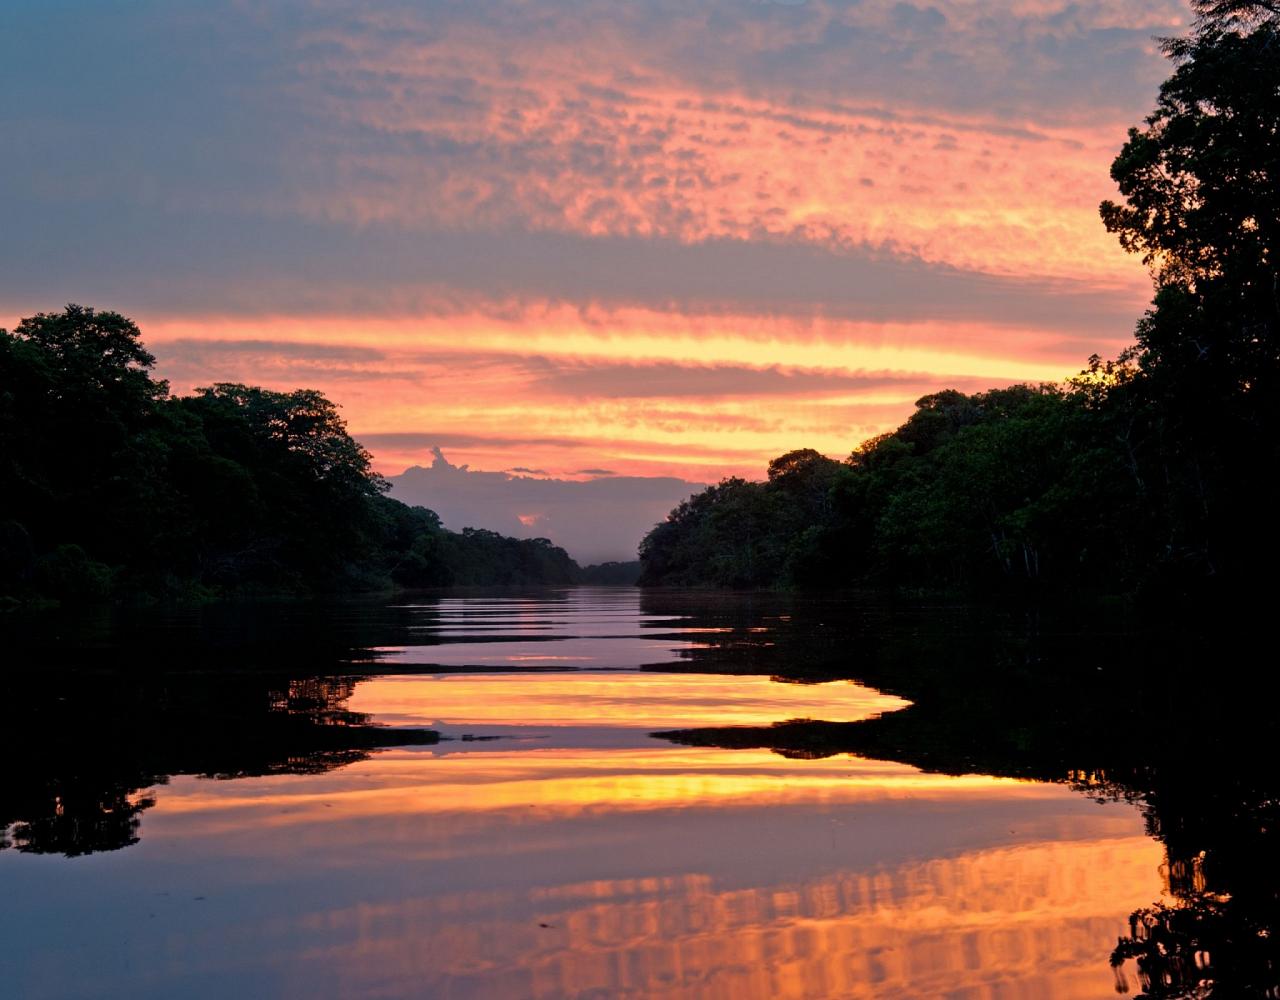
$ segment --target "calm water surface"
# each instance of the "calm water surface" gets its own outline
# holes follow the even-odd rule
[[[147,663],[148,681],[122,684],[109,669],[59,669],[48,685],[24,694],[33,710],[0,799],[0,995],[19,997],[724,997],[1098,998],[1141,989],[1152,962],[1108,961],[1134,915],[1174,902],[1168,854],[1136,797],[1083,772],[1030,781],[1016,767],[952,766],[935,720],[923,770],[913,736],[886,760],[816,744],[770,746],[778,723],[805,719],[859,726],[830,728],[843,739],[889,740],[915,709],[905,697],[848,679],[964,643],[964,626],[942,626],[927,647],[914,619],[886,646],[879,617],[832,605],[803,609],[606,589],[542,595],[454,597],[325,611],[322,625],[273,611],[274,629],[312,643],[320,674],[251,663],[272,628],[258,624],[229,641],[227,621],[169,621],[141,660],[182,658],[174,640],[222,650],[237,674],[178,678]],[[67,750],[60,726],[81,733]]]

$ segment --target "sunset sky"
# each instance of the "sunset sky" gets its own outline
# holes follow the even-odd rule
[[[1123,255],[1097,219],[1097,203],[1113,192],[1107,169],[1129,126],[1148,112],[1166,68],[1152,36],[1176,32],[1187,11],[1176,0],[970,0],[765,3],[746,0],[541,3],[246,1],[111,4],[49,0],[0,11],[0,228],[0,326],[73,300],[133,316],[176,392],[223,379],[325,391],[388,474],[431,461],[432,446],[475,469],[582,478],[611,473],[713,481],[728,472],[760,477],[770,456],[805,445],[841,458],[863,439],[897,424],[925,392],[1061,378],[1126,343],[1150,289],[1142,264]]]

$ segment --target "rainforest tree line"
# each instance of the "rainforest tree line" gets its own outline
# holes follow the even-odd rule
[[[685,502],[642,541],[644,584],[756,587],[830,587],[878,584],[931,588],[1054,587],[1188,592],[1207,585],[1245,592],[1276,564],[1277,548],[1277,406],[1280,384],[1280,5],[1242,0],[1201,0],[1192,32],[1163,42],[1173,69],[1150,116],[1130,134],[1111,168],[1122,200],[1101,205],[1102,222],[1152,273],[1156,293],[1130,348],[1115,360],[1090,359],[1086,370],[1063,385],[1017,386],[970,395],[950,391],[927,396],[899,429],[862,444],[842,463],[802,449],[774,460],[764,483],[730,478]]]
[[[518,540],[485,530],[447,531],[434,512],[389,498],[366,450],[348,434],[335,405],[315,390],[279,392],[237,384],[217,384],[180,397],[152,375],[154,357],[143,348],[138,328],[122,315],[71,305],[64,312],[24,318],[12,332],[0,329],[0,598],[86,600],[124,597],[363,591],[400,587],[574,582],[581,571],[565,552],[544,539]]]
[[[803,449],[775,459],[764,482],[728,479],[683,503],[641,542],[642,584],[754,587],[838,587],[870,585],[988,589],[1007,586],[1190,589],[1211,581],[1244,591],[1275,564],[1277,549],[1277,377],[1280,373],[1280,5],[1242,0],[1197,0],[1195,30],[1163,43],[1174,67],[1149,118],[1131,133],[1111,168],[1122,200],[1101,205],[1102,223],[1151,269],[1156,292],[1130,349],[1114,360],[1090,359],[1087,370],[1062,385],[1017,386],[970,395],[949,391],[926,396],[898,430],[863,443],[842,463]],[[393,501],[331,402],[315,391],[278,392],[236,384],[216,384],[179,398],[158,378],[135,325],[118,314],[71,306],[0,331],[0,597],[100,598],[124,595],[334,591],[459,584],[570,582],[584,578],[566,554],[544,540],[514,540],[484,530],[445,531],[434,512]]]

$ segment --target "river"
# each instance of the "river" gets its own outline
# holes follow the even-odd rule
[[[1219,979],[1247,960],[1219,953],[1176,966],[1155,941],[1170,913],[1186,913],[1206,890],[1203,863],[1213,845],[1172,844],[1152,816],[1162,803],[1129,758],[1078,763],[1054,719],[1071,717],[1071,695],[1036,719],[1017,704],[1018,691],[1060,666],[1039,656],[1064,640],[1021,613],[994,616],[948,606],[896,609],[853,601],[581,589],[548,592],[444,594],[389,601],[121,612],[26,629],[7,677],[11,739],[0,792],[0,995],[19,997],[817,998],[822,997],[1095,998],[1127,993],[1171,997],[1217,960]],[[1113,660],[1073,658],[1063,690],[1097,684]],[[988,694],[971,695],[977,675],[1003,677]]]

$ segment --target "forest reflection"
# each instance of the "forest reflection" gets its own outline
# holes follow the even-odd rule
[[[1084,970],[1107,958],[1095,951],[1106,898],[1133,900],[1128,928],[1112,954],[1118,989],[1151,998],[1264,996],[1277,988],[1277,795],[1269,763],[1275,731],[1266,706],[1235,696],[1238,645],[1226,636],[1163,639],[1040,611],[870,605],[843,600],[650,593],[620,597],[572,592],[454,603],[439,597],[400,607],[210,609],[169,620],[101,621],[24,648],[25,668],[5,674],[11,752],[0,766],[0,849],[80,856],[138,844],[142,817],[163,796],[193,835],[205,825],[241,832],[267,803],[261,789],[241,807],[231,789],[180,776],[214,779],[326,776],[329,789],[348,765],[361,795],[334,804],[331,836],[354,852],[369,837],[369,817],[427,808],[442,836],[475,837],[496,809],[523,830],[520,810],[536,802],[549,823],[602,811],[618,817],[694,804],[723,810],[864,801],[900,786],[933,796],[1022,799],[1041,786],[1138,807],[1151,839],[1053,840],[901,866],[882,879],[916,881],[895,902],[864,875],[824,875],[792,886],[727,891],[695,879],[673,897],[621,876],[568,887],[541,934],[501,915],[508,904],[485,904],[483,920],[433,926],[430,948],[409,949],[362,931],[345,958],[356,967],[411,953],[416,971],[465,959],[469,934],[507,943],[509,970],[535,996],[657,980],[683,962],[722,969],[724,988],[787,995],[858,995],[868,982],[943,993],[946,982],[909,977],[907,969],[963,967],[961,954],[930,964],[912,950],[961,948],[1057,972],[1027,995],[1089,995]],[[661,689],[616,700],[608,686],[622,675],[582,674],[583,720],[575,720],[572,676],[561,689],[543,670],[582,667],[717,675],[663,708]],[[1046,922],[1011,916],[949,936],[974,914],[1000,912],[1001,896],[1045,878]],[[477,905],[447,894],[402,900],[381,924],[404,945],[440,907]],[[485,657],[572,641],[576,660],[509,661],[501,668],[526,674],[503,681]],[[665,738],[612,743],[565,735],[576,721],[614,730],[647,726]],[[882,693],[819,717],[834,679],[856,680]],[[771,678],[799,683],[794,714],[753,688]],[[369,679],[393,668],[440,673],[484,669],[474,677]],[[1164,894],[1143,900],[1154,850],[1163,851]],[[801,924],[784,941],[767,914],[791,906]],[[769,982],[751,980],[745,955],[768,956]],[[444,758],[409,750],[435,747],[440,724],[455,741]],[[440,771],[427,781],[416,806],[410,791],[429,758]],[[296,813],[273,824],[318,820],[293,791]],[[384,792],[365,783],[378,761],[392,781]],[[793,761],[781,786],[768,759]],[[864,966],[819,957],[861,955]],[[185,650],[213,650],[193,664]],[[504,742],[463,744],[491,734]]]
[[[141,814],[156,803],[156,789],[181,773],[223,779],[272,774],[319,774],[365,758],[377,747],[435,743],[436,733],[420,729],[389,729],[370,725],[368,716],[345,708],[358,678],[178,675],[162,677],[91,673],[21,680],[20,697],[11,697],[6,729],[24,753],[7,755],[0,767],[0,830],[6,831],[0,845],[31,853],[56,853],[71,857],[127,847],[138,842]]]
[[[1133,959],[1142,996],[1154,998],[1213,997],[1274,997],[1280,995],[1280,949],[1275,938],[1280,926],[1280,865],[1276,832],[1280,814],[1272,767],[1257,758],[1240,762],[1234,774],[1218,768],[1170,773],[1111,772],[1103,781],[1084,784],[1086,790],[1131,796],[1133,787],[1143,787],[1141,803],[1149,831],[1166,849],[1165,873],[1170,901],[1137,910],[1130,917],[1128,934],[1118,944],[1111,959],[1118,968]]]
[[[935,773],[1007,775],[1064,784],[1092,798],[1131,802],[1142,811],[1148,833],[1164,847],[1165,899],[1134,911],[1112,955],[1117,991],[1146,998],[1269,997],[1280,995],[1280,841],[1280,790],[1272,763],[1278,724],[1269,701],[1246,697],[1256,656],[1247,627],[1190,635],[1176,631],[1157,635],[1102,628],[1082,634],[1039,612],[1025,612],[1018,626],[986,633],[960,626],[916,633],[907,641],[895,630],[875,631],[852,673],[861,681],[913,700],[906,710],[853,724],[800,721],[761,727],[716,727],[659,734],[692,745],[767,748],[788,756],[814,760],[845,753],[901,761]],[[766,655],[783,660],[803,654],[790,645],[790,630]],[[813,612],[800,607],[800,620]]]

